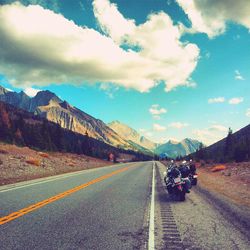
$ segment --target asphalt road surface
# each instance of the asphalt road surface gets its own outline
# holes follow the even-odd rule
[[[153,167],[153,162],[119,164],[114,166],[82,171],[74,174],[70,174],[12,185],[0,187],[0,249],[112,249],[116,250],[121,249],[249,249],[249,238],[232,224],[229,218],[224,218],[216,208],[200,193],[193,190],[185,202],[176,202],[169,199],[162,184],[162,174],[164,170],[164,165],[158,163]],[[152,182],[153,168],[156,168],[154,182]],[[151,196],[152,186],[155,191],[154,200]]]

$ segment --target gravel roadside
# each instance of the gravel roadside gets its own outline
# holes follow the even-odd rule
[[[69,153],[51,152],[42,152],[36,151],[27,147],[19,147],[15,145],[12,145],[0,143],[0,186],[39,178],[51,176],[83,170],[111,165],[111,162],[106,161],[98,159],[84,155],[78,155]]]
[[[165,202],[170,204],[171,209],[178,229],[179,230],[184,249],[249,249],[250,243],[250,239],[247,233],[247,229],[249,233],[248,223],[244,223],[250,219],[249,215],[246,209],[237,206],[233,204],[220,195],[211,192],[207,190],[199,183],[197,187],[193,187],[190,194],[187,194],[185,202],[174,201],[170,199],[167,193]],[[166,168],[162,163],[158,163],[158,168],[163,181],[163,173]],[[238,220],[240,216],[242,220]]]

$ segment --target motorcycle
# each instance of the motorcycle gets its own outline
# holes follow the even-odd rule
[[[191,182],[192,185],[195,186],[197,185],[198,179],[198,174],[196,173],[196,169],[195,165],[191,165],[190,167],[190,171],[189,178]]]
[[[164,182],[165,180],[167,190],[170,195],[175,195],[180,201],[184,201],[185,200],[185,196],[188,191],[186,187],[186,180],[182,178],[181,173],[176,167],[172,167],[172,168],[168,170],[168,173],[164,172],[165,177],[164,178]]]
[[[190,174],[189,177],[190,180],[192,185],[195,186],[197,185],[198,179],[198,175],[196,174]]]

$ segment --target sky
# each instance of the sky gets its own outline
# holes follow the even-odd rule
[[[164,143],[170,139],[178,141],[188,137],[202,141],[205,145],[209,145],[226,136],[230,126],[234,132],[250,123],[250,0],[136,0],[92,0],[24,0],[20,1],[0,0],[0,85],[15,91],[23,90],[32,97],[40,90],[48,89],[64,100],[106,123],[117,120],[128,125],[153,141]]]

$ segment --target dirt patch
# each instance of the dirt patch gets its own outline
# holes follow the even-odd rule
[[[201,166],[197,168],[198,174],[199,185],[204,188],[212,191],[217,192],[225,196],[231,200],[235,203],[239,205],[245,205],[250,207],[250,162],[245,162],[241,163],[230,163],[223,165],[225,167],[219,171],[212,172],[216,165],[209,164],[207,165]]]
[[[81,170],[88,169],[110,165],[112,164],[106,161],[94,158],[84,155],[78,155],[69,153],[49,152],[39,152],[31,149],[27,147],[18,147],[18,146],[0,143],[0,185],[9,184],[27,180],[55,175],[70,172]]]
[[[213,167],[212,167],[211,171],[214,172],[216,172],[221,171],[226,169],[226,166],[224,165],[217,165]]]
[[[234,163],[227,163],[222,165],[220,164],[206,164],[203,162],[201,163],[197,162],[196,164],[198,175],[198,185],[202,188],[206,190],[214,192],[220,194],[224,196],[237,205],[241,205],[246,206],[250,208],[250,162]],[[165,161],[161,161],[165,166],[169,163]]]

